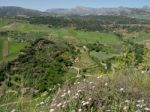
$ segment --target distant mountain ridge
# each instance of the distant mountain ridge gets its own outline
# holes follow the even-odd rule
[[[43,16],[52,14],[65,15],[82,15],[80,16],[89,15],[121,15],[125,16],[136,14],[143,14],[150,15],[150,8],[149,6],[145,6],[141,8],[132,8],[124,7],[108,8],[94,8],[78,6],[74,8],[66,9],[68,8],[59,8],[47,9],[47,10],[42,12],[42,11],[35,10],[12,6],[1,6],[0,9],[0,14],[1,18],[3,16]]]
[[[44,13],[46,12],[42,12],[37,10],[28,9],[20,7],[10,6],[4,6],[0,7],[0,16],[38,16],[46,14]]]
[[[145,6],[141,8],[131,8],[125,7],[109,8],[95,8],[85,7],[79,6],[74,8],[68,9],[63,9],[59,8],[51,9],[46,10],[46,12],[59,14],[66,14],[70,15],[68,14],[83,15],[124,15],[137,14],[135,13],[140,14],[149,14],[150,12],[150,8],[149,6]]]

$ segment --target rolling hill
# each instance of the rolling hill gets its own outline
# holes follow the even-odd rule
[[[37,10],[27,9],[19,7],[11,6],[3,6],[1,7],[0,8],[0,16],[9,16],[7,17],[12,16],[38,16],[43,15],[46,13],[38,11]]]
[[[52,14],[65,15],[82,15],[80,16],[89,15],[121,15],[126,16],[137,15],[149,15],[150,13],[150,8],[149,6],[145,6],[141,8],[132,8],[124,7],[108,8],[92,8],[88,7],[78,6],[74,8],[67,9],[63,8],[57,8],[47,9],[47,10],[42,12],[42,11],[35,10],[31,9],[29,9],[13,6],[4,6],[0,7],[0,16],[43,16]],[[137,16],[133,16],[135,17]]]
[[[145,6],[141,8],[131,8],[125,7],[109,8],[93,8],[87,7],[77,6],[77,7],[69,9],[63,9],[59,8],[53,9],[49,9],[45,12],[60,14],[67,14],[71,15],[69,14],[80,15],[125,15],[140,14],[149,14],[150,12],[150,7],[146,6]]]

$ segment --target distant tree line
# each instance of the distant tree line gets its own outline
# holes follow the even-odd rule
[[[131,28],[132,27],[127,25],[131,24],[129,25],[142,24],[149,24],[150,22],[150,21],[142,20],[137,19],[123,16],[65,16],[67,17],[59,16],[40,16],[38,17],[33,17],[27,18],[27,21],[32,24],[44,24],[49,26],[50,27],[70,27],[70,26],[74,27],[79,30],[97,31],[107,31],[111,30],[111,31],[115,28],[122,27],[120,28],[124,28],[134,31],[132,30],[137,29],[138,30],[142,28],[135,28],[137,27]],[[123,25],[125,26],[122,26]]]

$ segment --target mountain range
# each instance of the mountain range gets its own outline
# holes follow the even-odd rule
[[[45,13],[46,12],[37,11],[39,10],[28,9],[20,7],[10,6],[4,6],[0,7],[0,14],[1,18],[3,16],[35,16],[44,15]]]
[[[145,6],[141,8],[132,8],[124,7],[108,8],[94,8],[78,6],[74,8],[67,9],[63,8],[59,8],[47,9],[47,10],[42,12],[42,11],[35,10],[18,7],[12,6],[3,6],[1,7],[0,8],[0,16],[41,16],[53,14],[64,15],[82,15],[80,16],[87,15],[124,15],[141,14],[148,14],[146,15],[150,14],[150,8],[149,6]]]
[[[85,7],[79,6],[74,8],[68,9],[57,8],[55,9],[50,9],[46,10],[46,12],[60,14],[67,14],[82,15],[123,15],[138,14],[149,14],[150,12],[150,8],[149,6],[145,6],[141,8],[131,8],[125,7],[109,8],[95,8]]]

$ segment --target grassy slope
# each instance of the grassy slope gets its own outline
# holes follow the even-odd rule
[[[100,43],[109,44],[119,44],[121,42],[115,35],[106,33],[96,32],[91,32],[77,31],[73,29],[67,28],[58,29],[54,28],[56,29],[51,29],[50,32],[50,34],[58,37],[62,37],[66,38],[68,37],[69,39],[69,37],[76,40],[77,41],[85,44],[86,43],[92,43],[98,41],[102,42]]]
[[[27,44],[26,42],[22,42],[22,43],[12,40],[10,41],[9,42],[9,54],[7,58],[6,56],[6,60],[12,60],[17,57],[18,53],[19,55],[20,50],[24,48]],[[2,54],[2,39],[0,39],[0,53]],[[0,61],[2,61],[2,55],[0,57]]]
[[[2,28],[0,29],[4,31],[11,30],[19,32],[28,33],[27,38],[30,39],[42,37],[46,37],[63,38],[70,41],[80,43],[82,44],[93,43],[97,41],[101,42],[101,43],[114,46],[119,45],[117,46],[122,46],[121,43],[122,43],[115,35],[111,34],[96,32],[91,32],[77,31],[72,28],[49,28],[45,25],[32,25],[28,23],[15,23],[15,25],[10,26],[12,27],[4,28],[4,29]],[[8,58],[12,58],[16,57],[19,52],[19,50],[23,48],[24,47],[26,43],[18,43],[14,41],[10,42],[9,50],[10,54]]]
[[[90,55],[95,57],[99,60],[102,61],[113,57],[114,55],[115,57],[115,54],[102,52],[97,52],[93,51],[93,53],[92,51]]]
[[[132,40],[137,43],[141,43],[147,40],[150,40],[150,34],[148,33],[149,34],[142,35],[137,37]]]
[[[102,43],[107,44],[119,44],[120,42],[120,41],[115,35],[111,34],[96,32],[91,32],[77,31],[71,28],[51,28],[51,29],[49,28],[45,25],[33,25],[26,23],[21,23],[17,24],[15,28],[11,29],[8,30],[14,30],[20,32],[29,32],[27,33],[33,32],[37,32],[35,33],[42,32],[48,34],[50,35],[48,36],[60,37],[69,38],[73,38],[77,41],[82,42],[80,43],[85,43],[99,41]]]
[[[140,15],[134,14],[136,15],[131,15],[130,17],[139,19],[150,20],[150,16],[148,15]]]
[[[32,38],[35,37],[37,37],[39,32],[47,35],[47,33],[50,39],[51,37],[58,38],[63,38],[67,40],[71,40],[71,41],[83,44],[92,43],[99,41],[104,44],[106,44],[110,46],[120,46],[116,48],[118,48],[119,50],[122,43],[123,42],[118,39],[119,38],[111,34],[96,32],[91,32],[77,31],[71,28],[53,28],[49,29],[46,25],[33,25],[24,23],[20,23],[15,26],[16,27],[5,29],[6,30],[12,30],[20,32],[26,32],[30,34],[29,37],[30,38],[32,34]],[[39,107],[35,105],[43,101],[45,102],[50,100],[49,96],[45,96],[45,98],[42,96],[34,100],[34,99],[27,98],[25,99],[17,98],[17,101],[14,94],[14,97],[12,94],[12,100],[9,95],[10,100],[9,98],[10,101],[7,101],[8,96],[5,97],[3,104],[8,104],[6,103],[15,101],[18,103],[14,104],[10,104],[2,107],[2,111],[10,111],[14,108],[18,110],[24,110],[25,112],[29,112],[34,110],[41,111],[49,108],[49,104],[48,102],[48,106],[41,106]],[[10,41],[9,52],[10,50],[10,56],[8,56],[8,60],[9,59],[15,58],[18,54],[20,49],[21,49],[28,43],[21,43],[14,41]],[[82,53],[81,56],[82,63],[76,63],[75,66],[83,67],[86,66],[94,65],[95,63],[90,59],[86,53]],[[96,53],[94,51],[93,55],[94,55],[100,59],[104,59],[109,58],[115,54],[108,54],[100,52]],[[148,36],[141,37],[137,37],[135,41],[136,42],[144,41],[145,39],[149,39],[149,36]],[[146,82],[144,82],[144,80],[148,81],[150,79],[144,79],[143,77],[143,83],[149,84]],[[135,83],[138,84],[142,82],[140,79],[140,81],[136,80]],[[139,79],[142,77],[138,78],[137,76],[135,77]],[[70,108],[73,107],[71,104]],[[1,44],[1,39],[0,41],[0,46]],[[134,76],[133,80],[135,78]],[[92,90],[91,93],[92,95]],[[27,102],[30,101],[32,102]],[[28,107],[30,108],[25,108]],[[0,50],[1,52],[1,48]],[[1,106],[0,108],[1,110]]]
[[[26,45],[28,43],[24,42],[20,43],[21,42],[12,41],[10,42],[9,43],[9,55],[7,59],[11,59],[11,60],[16,57],[19,53],[21,49],[23,49]]]

